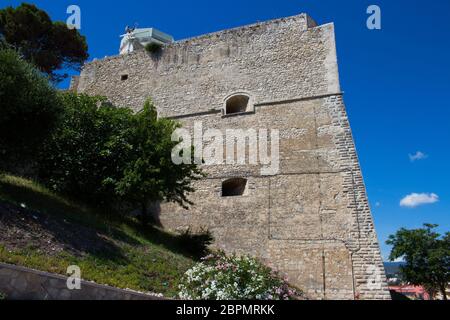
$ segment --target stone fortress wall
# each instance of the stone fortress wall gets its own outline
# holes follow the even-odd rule
[[[287,274],[290,282],[304,290],[310,297],[320,299],[390,299],[373,222],[339,83],[333,23],[318,26],[306,13],[295,16],[232,29],[179,41],[164,47],[161,52],[152,54],[143,50],[99,60],[86,64],[79,78],[74,81],[72,89],[81,93],[106,95],[114,104],[131,107],[138,112],[147,97],[153,97],[159,116],[175,118],[192,131],[195,121],[201,121],[204,129],[278,129],[280,134],[280,169],[277,175],[267,176],[261,175],[259,165],[226,165],[204,166],[207,177],[195,183],[196,191],[189,198],[196,204],[187,211],[174,204],[162,203],[158,217],[162,226],[170,230],[204,227],[212,232],[216,240],[215,246],[230,252],[234,251],[258,256],[271,266]],[[223,110],[227,98],[243,92],[249,99],[249,107],[246,111],[225,116]],[[245,191],[240,197],[222,197],[222,182],[235,177],[246,179]]]

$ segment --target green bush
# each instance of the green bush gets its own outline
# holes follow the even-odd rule
[[[188,229],[182,232],[178,238],[180,245],[185,251],[189,253],[193,256],[197,258],[203,257],[208,251],[208,246],[213,243],[214,239],[210,231],[206,230],[202,230],[195,233],[190,230],[192,229]]]
[[[143,225],[148,222],[147,207],[148,202],[156,203],[162,201],[175,202],[186,208],[188,204],[192,204],[187,198],[187,193],[194,191],[191,185],[192,181],[199,179],[203,174],[196,164],[176,164],[172,161],[172,150],[180,142],[172,140],[172,134],[180,125],[172,120],[164,118],[158,118],[156,108],[149,98],[145,103],[141,111],[133,116],[132,127],[129,141],[132,146],[127,162],[123,168],[123,176],[119,181],[115,181],[117,194],[128,203],[139,206],[142,210]]]
[[[62,118],[57,127],[41,149],[39,156],[39,166],[38,175],[41,182],[56,191],[91,204],[109,209],[120,201],[142,208],[143,223],[147,223],[147,203],[165,200],[176,202],[182,205],[189,203],[185,194],[192,191],[191,182],[201,175],[195,164],[187,164],[175,165],[171,159],[172,148],[179,142],[171,141],[171,135],[179,125],[170,119],[157,119],[156,110],[150,100],[146,102],[142,111],[136,114],[127,108],[117,108],[107,103],[106,98],[66,93],[61,96],[64,108]]]
[[[224,300],[250,299],[265,300],[276,300],[281,299],[285,300],[298,298],[300,294],[297,290],[289,286],[286,279],[281,279],[277,273],[259,262],[258,260],[248,256],[239,256],[234,254],[230,256],[226,256],[222,251],[218,253],[209,255],[203,258],[203,262],[198,263],[186,272],[180,287],[179,297],[183,299]]]
[[[41,146],[42,141],[46,138],[55,126],[61,110],[57,92],[49,83],[48,79],[27,62],[22,59],[13,49],[2,49],[0,53],[0,148],[0,167],[9,168],[12,163],[16,165],[27,163]]]
[[[44,145],[39,155],[39,166],[38,175],[41,182],[48,186],[53,190],[98,206],[113,205],[116,197],[115,192],[115,181],[121,178],[123,169],[127,163],[132,146],[129,141],[130,132],[132,127],[132,111],[127,108],[116,108],[107,103],[105,98],[65,93],[60,96],[64,107],[63,116],[57,127]]]
[[[0,293],[0,300],[6,300],[7,297],[5,296],[7,295],[1,292]]]

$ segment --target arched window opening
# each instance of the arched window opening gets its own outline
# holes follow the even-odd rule
[[[249,103],[250,97],[246,95],[242,94],[238,94],[230,97],[226,100],[225,105],[225,113],[226,115],[231,114],[240,113],[248,111],[249,107]]]
[[[241,196],[244,194],[246,187],[247,183],[247,179],[241,178],[232,178],[222,182],[222,197]]]

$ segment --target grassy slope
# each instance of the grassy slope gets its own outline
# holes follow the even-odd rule
[[[0,202],[18,209],[8,211],[11,218],[11,213],[28,215],[22,211],[27,209],[33,219],[45,221],[30,231],[25,229],[24,234],[30,237],[30,245],[17,244],[17,242],[8,243],[7,235],[0,243],[0,261],[57,273],[64,274],[68,265],[79,265],[84,279],[123,288],[130,288],[135,290],[162,293],[166,296],[174,296],[177,292],[177,287],[182,274],[196,261],[183,249],[185,245],[179,237],[153,228],[141,228],[136,221],[130,219],[104,218],[92,210],[78,205],[29,180],[7,175],[0,175]],[[76,243],[72,243],[70,237],[60,237],[71,233],[48,227],[48,221],[56,221],[61,224],[70,222],[71,228],[79,226],[88,237],[99,240],[90,243],[105,242],[107,249],[74,251],[65,249],[55,253],[43,250],[40,243],[33,245],[33,241],[40,238],[39,228],[46,228],[45,233],[50,234],[51,239],[45,242],[63,242],[64,248],[81,247]],[[0,225],[7,215],[0,211]],[[12,230],[8,225],[4,226],[5,230]],[[89,242],[84,248],[90,248]],[[33,212],[41,215],[36,217]],[[19,227],[17,232],[22,232]]]

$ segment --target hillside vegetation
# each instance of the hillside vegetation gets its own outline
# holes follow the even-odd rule
[[[105,217],[105,213],[101,213],[60,196],[33,181],[10,175],[0,175],[0,261],[65,275],[68,265],[80,265],[83,279],[89,280],[122,288],[128,288],[140,291],[161,293],[170,297],[176,295],[179,282],[184,272],[192,266],[198,257],[191,249],[190,236],[170,234],[154,227],[144,227],[135,219],[112,215]]]

